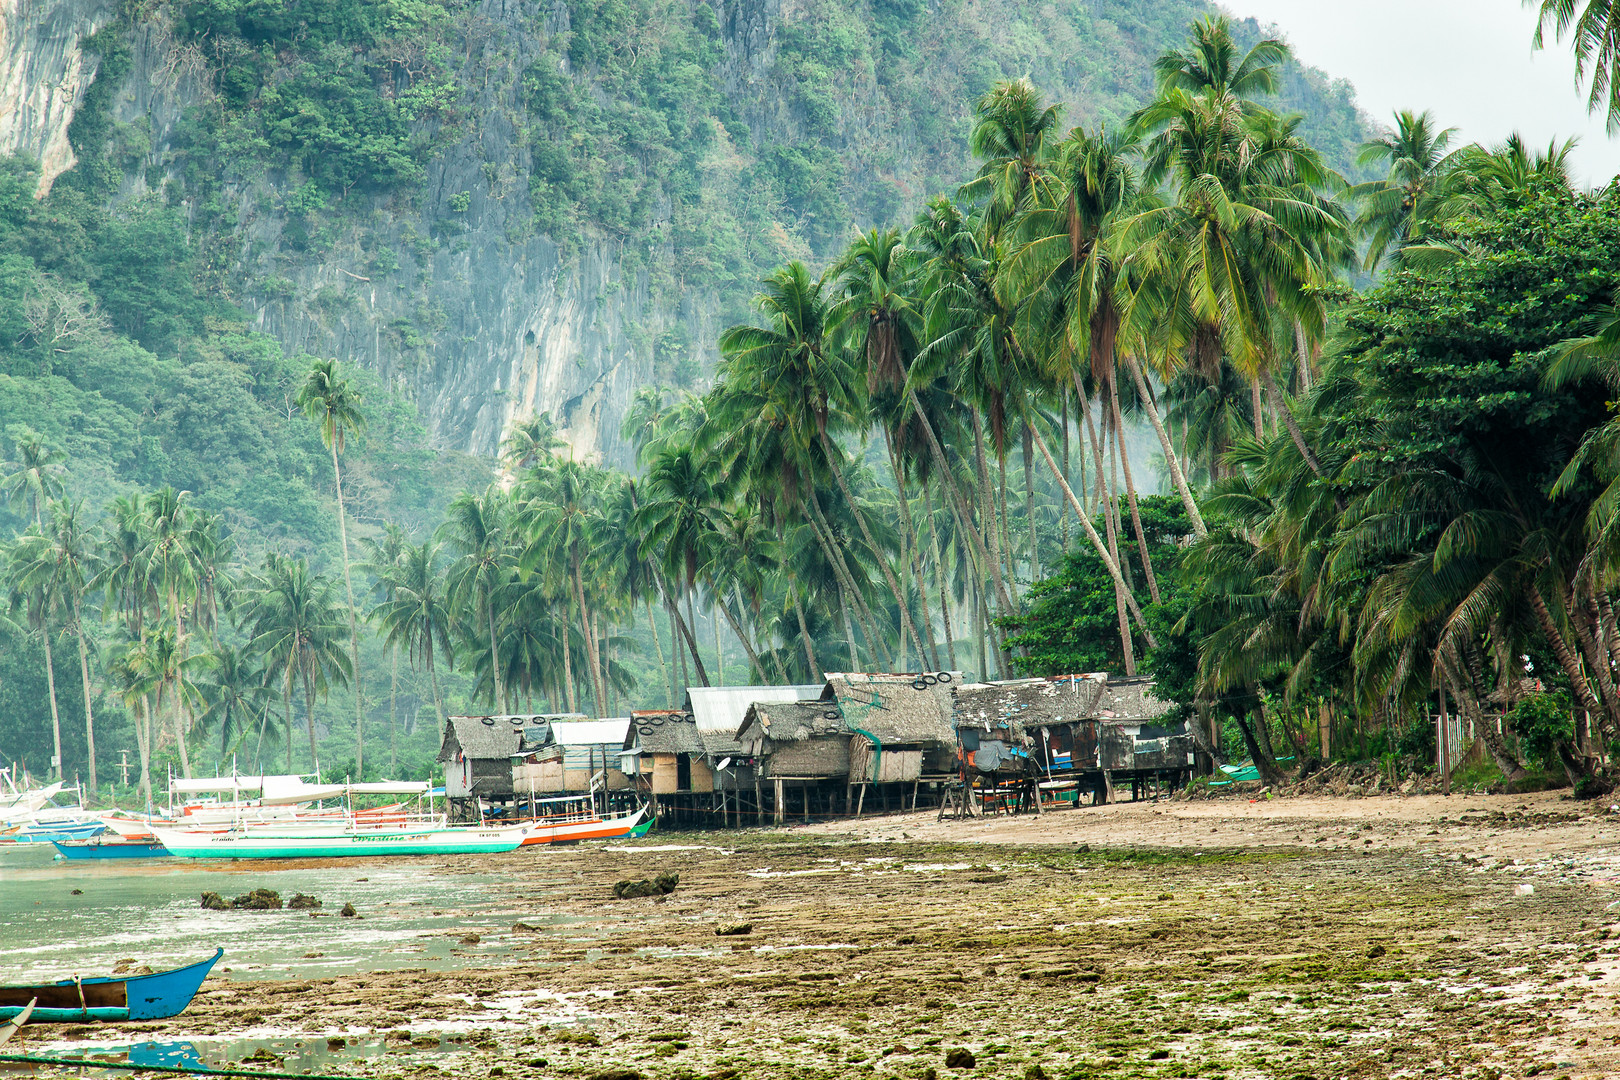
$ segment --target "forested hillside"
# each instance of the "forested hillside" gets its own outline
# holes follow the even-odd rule
[[[7,534],[51,524],[50,497],[76,505],[88,538],[114,528],[106,509],[121,495],[144,507],[165,487],[183,495],[185,527],[221,542],[212,557],[245,589],[267,587],[266,555],[292,555],[329,584],[342,566],[329,450],[296,402],[314,357],[338,359],[367,421],[343,449],[351,562],[392,523],[419,542],[441,521],[452,496],[488,481],[499,442],[534,413],[550,413],[566,454],[631,463],[621,423],[639,386],[701,389],[712,376],[721,328],[745,319],[762,276],[787,259],[825,266],[860,225],[908,219],[928,197],[952,192],[974,169],[967,140],[976,101],[1000,80],[1028,73],[1074,124],[1120,123],[1153,95],[1152,59],[1179,38],[1202,4],[818,3],[494,3],[207,0],[142,5],[60,0],[46,11],[9,13],[3,62],[74,103],[14,136],[0,174],[0,436],[14,497],[0,512]],[[17,588],[0,694],[6,707],[0,756],[40,761],[48,728],[63,727],[67,756],[84,753],[74,727],[46,714],[83,712],[81,679],[46,677],[42,636],[83,624],[55,599]],[[1347,88],[1285,62],[1273,106],[1303,111],[1302,132],[1345,169],[1366,129]],[[659,643],[643,623],[602,657],[594,631],[578,644],[599,672],[598,695],[652,702],[677,625]],[[103,753],[133,750],[131,682],[109,679],[124,633],[140,633],[128,619],[91,636],[91,697],[103,699]],[[424,669],[404,665],[402,699],[410,717],[435,703]],[[731,663],[749,663],[716,607],[679,630],[727,636]],[[175,706],[230,748],[234,721],[209,720],[200,702]],[[367,691],[369,716],[395,732],[401,704]],[[313,687],[322,735],[343,729],[326,686]],[[364,634],[361,669],[398,664],[377,636]],[[443,673],[452,703],[466,701],[485,674]],[[67,21],[84,33],[71,48],[49,28]],[[562,701],[568,678],[533,691]],[[1258,27],[1238,25],[1240,42],[1259,40]],[[89,602],[117,607],[98,584]],[[191,630],[172,617],[181,651]]]

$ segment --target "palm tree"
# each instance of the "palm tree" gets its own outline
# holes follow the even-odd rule
[[[173,663],[161,668],[166,673],[179,672],[187,651],[183,605],[194,593],[197,576],[193,549],[188,541],[192,530],[191,517],[186,503],[190,493],[166,486],[146,497],[142,527],[148,546],[146,561],[158,596],[165,600],[172,632]],[[175,712],[172,718],[184,776],[190,778],[189,756],[185,710],[190,699],[185,693],[164,691],[157,695],[160,708],[163,698],[171,698]]]
[[[387,522],[381,541],[364,536],[360,541],[365,557],[360,568],[372,576],[374,590],[384,604],[396,598],[400,562],[409,543],[409,536],[397,523]],[[390,770],[397,773],[398,768],[397,747],[398,648],[390,645]],[[376,609],[372,610],[371,617],[375,617]]]
[[[509,500],[505,492],[493,485],[479,495],[465,493],[453,500],[437,535],[460,557],[451,568],[448,583],[450,604],[487,629],[492,681],[492,706],[498,710],[504,709],[505,686],[500,665],[501,637],[497,624],[496,595],[516,566],[508,535]]]
[[[606,707],[606,688],[599,640],[593,628],[593,611],[585,590],[585,578],[600,518],[598,498],[601,477],[588,467],[571,460],[556,462],[553,467],[531,473],[522,492],[520,523],[526,540],[519,561],[525,572],[549,571],[568,583],[569,604],[576,609],[598,716]],[[564,673],[571,711],[574,707],[572,674]],[[565,667],[572,656],[565,636]]]
[[[1610,135],[1620,132],[1620,6],[1611,0],[1526,0],[1525,4],[1539,8],[1538,26],[1532,42],[1537,50],[1544,48],[1548,29],[1552,30],[1557,42],[1570,39],[1576,62],[1576,81],[1589,80],[1588,113],[1605,113],[1607,129]]]
[[[338,510],[338,519],[351,643],[351,669],[353,681],[356,723],[356,774],[363,774],[363,701],[358,648],[358,627],[353,595],[340,458],[347,436],[360,436],[365,431],[365,418],[360,408],[362,399],[346,380],[339,376],[336,361],[315,360],[295,402],[308,417],[319,425],[321,436],[331,455]]]
[[[17,441],[15,460],[6,464],[8,471],[3,480],[6,497],[14,505],[25,501],[36,526],[42,525],[42,508],[48,499],[63,496],[64,488],[60,478],[62,454],[47,447],[37,435],[29,432]]]
[[[508,468],[515,472],[520,472],[542,461],[551,455],[553,451],[568,444],[557,433],[557,428],[549,412],[542,412],[514,426],[502,442],[502,459]]]
[[[900,652],[903,660],[910,640],[915,642],[920,663],[923,656],[921,641],[912,625],[902,590],[883,548],[878,544],[848,485],[843,452],[833,443],[828,427],[848,426],[864,413],[848,355],[827,342],[828,306],[821,281],[811,281],[804,265],[796,261],[765,279],[763,292],[756,300],[767,326],[735,325],[720,335],[723,377],[763,389],[764,415],[785,425],[788,442],[799,458],[798,469],[809,481],[802,487],[813,519],[826,517],[818,504],[814,480],[823,470],[830,472],[898,606],[900,622]]]
[[[148,806],[151,802],[150,759],[153,746],[151,697],[158,689],[160,677],[154,666],[152,655],[144,636],[130,636],[109,650],[105,668],[107,675],[119,689],[122,700],[132,714],[140,762],[139,789]]]
[[[419,545],[405,545],[397,562],[397,572],[391,597],[374,610],[373,616],[384,630],[388,647],[404,649],[414,668],[421,664],[429,675],[440,731],[445,724],[445,711],[434,659],[442,656],[447,666],[454,666],[454,653],[450,638],[452,615],[446,595],[439,543],[426,541]]]
[[[698,570],[715,529],[720,507],[730,493],[724,479],[715,480],[691,446],[674,444],[661,449],[653,461],[639,495],[640,507],[634,514],[634,528],[641,541],[640,550],[659,563],[667,579],[686,590],[689,598],[696,583]],[[669,596],[671,612],[690,653],[700,685],[711,685],[690,625],[680,612],[677,598]]]
[[[1056,132],[1062,111],[1062,105],[1042,106],[1040,94],[1028,78],[998,83],[975,104],[975,122],[970,134],[970,150],[982,163],[974,179],[962,187],[959,195],[968,202],[985,201],[984,228],[993,239],[1015,215],[1033,189],[1046,151],[1046,137]]]
[[[10,564],[6,569],[6,581],[9,589],[11,610],[24,612],[28,627],[42,639],[46,670],[48,697],[52,723],[53,745],[52,775],[59,780],[64,776],[59,708],[54,673],[53,639],[56,632],[55,622],[62,603],[63,595],[49,541],[36,526],[10,554]]]
[[[61,598],[71,618],[70,630],[77,639],[85,717],[88,777],[92,794],[99,793],[94,733],[93,697],[90,679],[89,650],[83,616],[83,602],[96,575],[97,554],[90,534],[83,521],[83,503],[52,500],[48,504],[49,520],[43,533],[30,533],[21,538],[13,552],[17,584],[25,591],[36,589],[52,592]],[[54,697],[54,671],[48,679]],[[47,642],[47,666],[52,668]]]
[[[335,602],[335,584],[325,577],[310,572],[304,560],[273,554],[267,557],[249,607],[250,648],[265,659],[268,676],[281,680],[287,727],[287,769],[291,771],[292,694],[295,684],[301,685],[312,769],[320,772],[312,709],[317,695],[324,696],[333,682],[340,683],[353,676],[350,661],[341,648],[342,617]]]
[[[1396,111],[1394,131],[1362,144],[1357,157],[1358,166],[1385,165],[1387,177],[1353,186],[1347,194],[1362,206],[1354,225],[1368,243],[1363,266],[1371,273],[1389,257],[1420,238],[1434,224],[1446,199],[1446,179],[1457,162],[1458,152],[1450,148],[1456,128],[1438,129],[1432,112]]]
[[[219,729],[221,755],[227,755],[250,734],[257,731],[261,748],[264,733],[274,716],[269,706],[274,694],[265,681],[266,673],[250,649],[223,644],[208,659],[209,676],[200,688],[206,707],[198,718],[198,726]]]

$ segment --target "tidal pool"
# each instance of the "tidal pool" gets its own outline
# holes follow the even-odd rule
[[[205,958],[218,946],[226,951],[214,973],[234,979],[311,978],[360,970],[489,966],[520,958],[502,941],[489,939],[489,930],[507,930],[518,920],[535,929],[542,951],[546,940],[595,940],[575,919],[521,908],[497,886],[511,878],[492,874],[436,874],[417,860],[246,863],[169,859],[86,862],[57,861],[50,845],[0,845],[0,984],[106,973],[122,958],[159,970]],[[211,911],[200,908],[200,894],[211,890],[228,899],[256,888],[275,889],[285,901],[301,891],[323,901],[321,911]],[[337,913],[346,901],[353,904],[361,918],[341,918]],[[544,957],[529,949],[520,957],[530,964]],[[482,935],[478,943],[462,940],[468,932]]]

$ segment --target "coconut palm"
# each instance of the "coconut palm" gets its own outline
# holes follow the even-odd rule
[[[62,454],[46,446],[38,436],[30,432],[17,440],[14,460],[6,463],[7,473],[0,482],[9,501],[14,505],[25,502],[36,526],[42,525],[42,508],[48,499],[62,497],[64,490],[61,474]]]
[[[322,440],[330,452],[334,477],[351,649],[350,670],[353,681],[356,724],[355,773],[363,774],[364,746],[363,726],[364,713],[358,642],[358,624],[352,585],[343,487],[340,459],[347,438],[362,435],[366,427],[361,396],[346,379],[341,378],[335,361],[315,360],[295,402],[319,427]]]
[[[62,779],[64,775],[59,706],[55,679],[53,642],[57,633],[65,598],[62,583],[58,576],[50,541],[35,526],[12,551],[8,552],[9,560],[4,570],[12,614],[21,614],[29,630],[40,637],[44,654],[53,742],[52,777]]]
[[[312,770],[320,770],[313,715],[316,696],[325,697],[333,684],[341,684],[353,677],[351,662],[342,649],[343,615],[337,605],[335,584],[328,578],[311,572],[304,560],[271,553],[258,576],[248,606],[251,650],[264,659],[267,677],[277,679],[282,687],[287,729],[287,771],[292,771],[292,697],[295,686],[302,688],[305,719]]]
[[[257,733],[258,743],[262,749],[263,737],[275,717],[270,705],[275,694],[266,683],[266,672],[251,648],[221,644],[208,658],[206,677],[201,680],[200,688],[205,707],[198,719],[198,727],[218,729],[221,756],[229,755],[251,734]]]
[[[1526,5],[1536,7],[1540,16],[1533,40],[1535,49],[1544,48],[1549,29],[1559,44],[1569,39],[1576,62],[1576,81],[1588,81],[1587,105],[1590,113],[1605,113],[1608,132],[1612,135],[1620,131],[1620,5],[1611,0],[1525,0]]]
[[[363,536],[360,541],[364,557],[360,568],[373,579],[373,592],[385,603],[395,598],[400,562],[410,538],[397,523],[387,522],[381,540]],[[390,671],[390,769],[396,773],[398,768],[397,743],[398,720],[397,715],[399,649],[389,645]],[[374,608],[370,617],[376,617]]]
[[[1437,220],[1448,195],[1446,181],[1457,163],[1458,153],[1451,145],[1457,128],[1439,128],[1431,111],[1396,111],[1395,129],[1361,145],[1357,158],[1358,166],[1385,166],[1386,177],[1353,186],[1347,194],[1361,206],[1355,225],[1367,244],[1363,267],[1371,273],[1409,244],[1421,239]]]
[[[90,680],[89,646],[83,615],[84,601],[97,572],[97,549],[84,518],[83,503],[52,499],[48,504],[48,519],[42,533],[30,533],[21,538],[12,553],[16,585],[26,592],[37,589],[58,596],[68,621],[64,629],[74,634],[78,648],[86,730],[87,772],[92,794],[99,793],[96,759],[92,690]],[[54,698],[54,671],[48,680]],[[47,642],[47,666],[52,667]]]
[[[382,627],[388,647],[403,649],[414,668],[424,667],[429,676],[440,731],[445,724],[445,710],[437,676],[436,659],[442,659],[447,667],[454,667],[454,653],[450,635],[453,618],[446,594],[440,544],[426,541],[419,545],[405,545],[399,557],[391,597],[374,609],[373,616]]]
[[[505,683],[500,665],[501,629],[497,624],[497,594],[517,566],[510,535],[511,502],[504,491],[493,485],[480,494],[464,493],[452,501],[437,535],[458,558],[450,568],[447,584],[450,605],[487,634],[486,644],[491,663],[492,706],[500,711],[508,708],[504,702]]]

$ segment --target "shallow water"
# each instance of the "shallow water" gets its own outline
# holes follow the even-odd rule
[[[0,847],[0,984],[110,972],[117,960],[129,958],[158,970],[206,958],[218,946],[227,950],[215,972],[234,979],[319,977],[356,971],[412,967],[439,970],[496,965],[518,958],[487,931],[505,930],[520,920],[559,940],[577,938],[579,920],[517,908],[498,886],[510,878],[492,874],[433,874],[415,859],[354,862],[240,863],[170,859],[75,862],[56,860],[50,845],[4,845]],[[228,899],[260,887],[279,891],[284,902],[300,891],[324,901],[318,918],[305,911],[211,911],[200,908],[200,894],[211,890]],[[362,918],[341,918],[336,914],[345,902],[353,903]],[[462,944],[465,930],[485,935],[479,944]],[[526,963],[538,959],[532,951],[523,953]]]
[[[344,1039],[341,1046],[322,1037],[290,1036],[284,1038],[216,1039],[106,1043],[86,1042],[64,1043],[35,1041],[15,1052],[41,1057],[64,1058],[87,1062],[84,1075],[129,1077],[129,1070],[95,1069],[89,1062],[100,1061],[176,1069],[233,1068],[243,1065],[281,1072],[313,1072],[319,1074],[343,1074],[346,1066],[391,1055],[430,1060],[465,1050],[461,1037],[439,1038],[436,1042],[388,1040],[379,1035]],[[35,1075],[51,1066],[18,1064],[5,1067],[5,1075]]]

